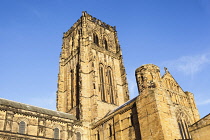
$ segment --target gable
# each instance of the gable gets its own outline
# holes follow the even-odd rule
[[[162,76],[162,80],[163,86],[166,90],[170,90],[170,91],[178,93],[186,95],[185,94],[183,90],[176,80],[174,78],[170,73],[171,72],[166,71],[166,73]]]

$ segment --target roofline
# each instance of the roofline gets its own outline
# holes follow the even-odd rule
[[[2,98],[0,98],[0,105],[5,106],[10,106],[8,107],[23,109],[23,110],[35,112],[48,115],[57,117],[66,119],[77,120],[75,116],[74,115],[62,112],[48,109],[35,106],[31,105],[18,102]],[[39,112],[39,110],[42,110],[43,112]],[[56,114],[51,114],[51,113],[55,113]],[[44,112],[45,110],[47,112]],[[63,116],[66,115],[68,116]],[[18,105],[20,106],[17,106]]]

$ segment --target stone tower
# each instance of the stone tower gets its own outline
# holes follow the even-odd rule
[[[121,48],[118,42],[117,33],[115,28],[93,17],[85,12],[83,12],[81,17],[68,31],[64,33],[63,38],[62,50],[60,55],[60,59],[58,79],[57,102],[57,110],[68,113],[73,114],[80,120],[86,122],[93,122],[98,120],[105,116],[109,111],[129,100],[128,90],[125,69],[123,64]]]
[[[161,78],[159,67],[155,65],[151,64],[147,64],[140,67],[136,70],[136,75],[137,83],[140,94],[137,100],[137,111],[139,115],[138,119],[140,124],[140,128],[142,136],[142,139],[159,139],[163,140],[178,139],[191,139],[188,129],[189,126],[199,120],[199,115],[194,99],[193,94],[189,92],[184,92],[179,85],[166,68],[165,69],[165,73]]]

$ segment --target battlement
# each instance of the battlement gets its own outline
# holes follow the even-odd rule
[[[105,28],[113,32],[117,31],[116,30],[116,26],[111,26],[108,24],[107,24],[104,22],[92,16],[85,11],[83,11],[82,14],[82,16],[86,17],[87,19],[88,20],[97,24],[104,28]]]
[[[71,25],[71,27],[68,31],[63,33],[63,38],[68,37],[76,27],[80,25],[82,19],[80,17],[73,25],[72,27]]]
[[[80,25],[83,21],[82,22],[83,18],[84,17],[88,20],[108,30],[114,32],[116,32],[116,26],[112,26],[108,24],[107,24],[104,22],[96,18],[89,14],[85,11],[84,12],[83,10],[82,15],[73,25],[68,31],[63,33],[63,36],[64,38],[70,35],[72,31]]]

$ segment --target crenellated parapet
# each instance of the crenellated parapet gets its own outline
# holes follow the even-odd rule
[[[71,27],[68,31],[63,33],[63,38],[65,38],[69,36],[77,27],[81,25],[82,18],[81,20],[81,18],[77,20],[73,25],[72,27],[71,25]]]
[[[83,10],[82,15],[73,25],[68,31],[63,33],[63,37],[65,38],[69,36],[78,26],[82,26],[82,24],[86,21],[82,20],[85,19],[94,23],[95,24],[96,24],[102,27],[103,28],[104,28],[112,32],[116,32],[116,26],[112,26],[108,24],[107,24],[104,22],[92,16],[85,11],[84,12]]]
[[[98,25],[111,31],[114,32],[116,31],[116,26],[112,26],[108,24],[107,24],[104,22],[92,16],[85,11],[84,10],[82,16],[86,17],[86,19]]]
[[[129,100],[128,88],[125,69],[123,61],[121,49],[119,43],[117,36],[116,28],[109,25],[94,17],[90,15],[86,12],[83,12],[80,18],[68,31],[64,33],[60,62],[58,79],[57,102],[57,110],[68,113],[73,114],[79,119],[83,121],[93,121],[97,120],[102,117],[109,111]],[[97,112],[92,115],[91,111]],[[105,105],[107,106],[106,108],[102,107]]]

